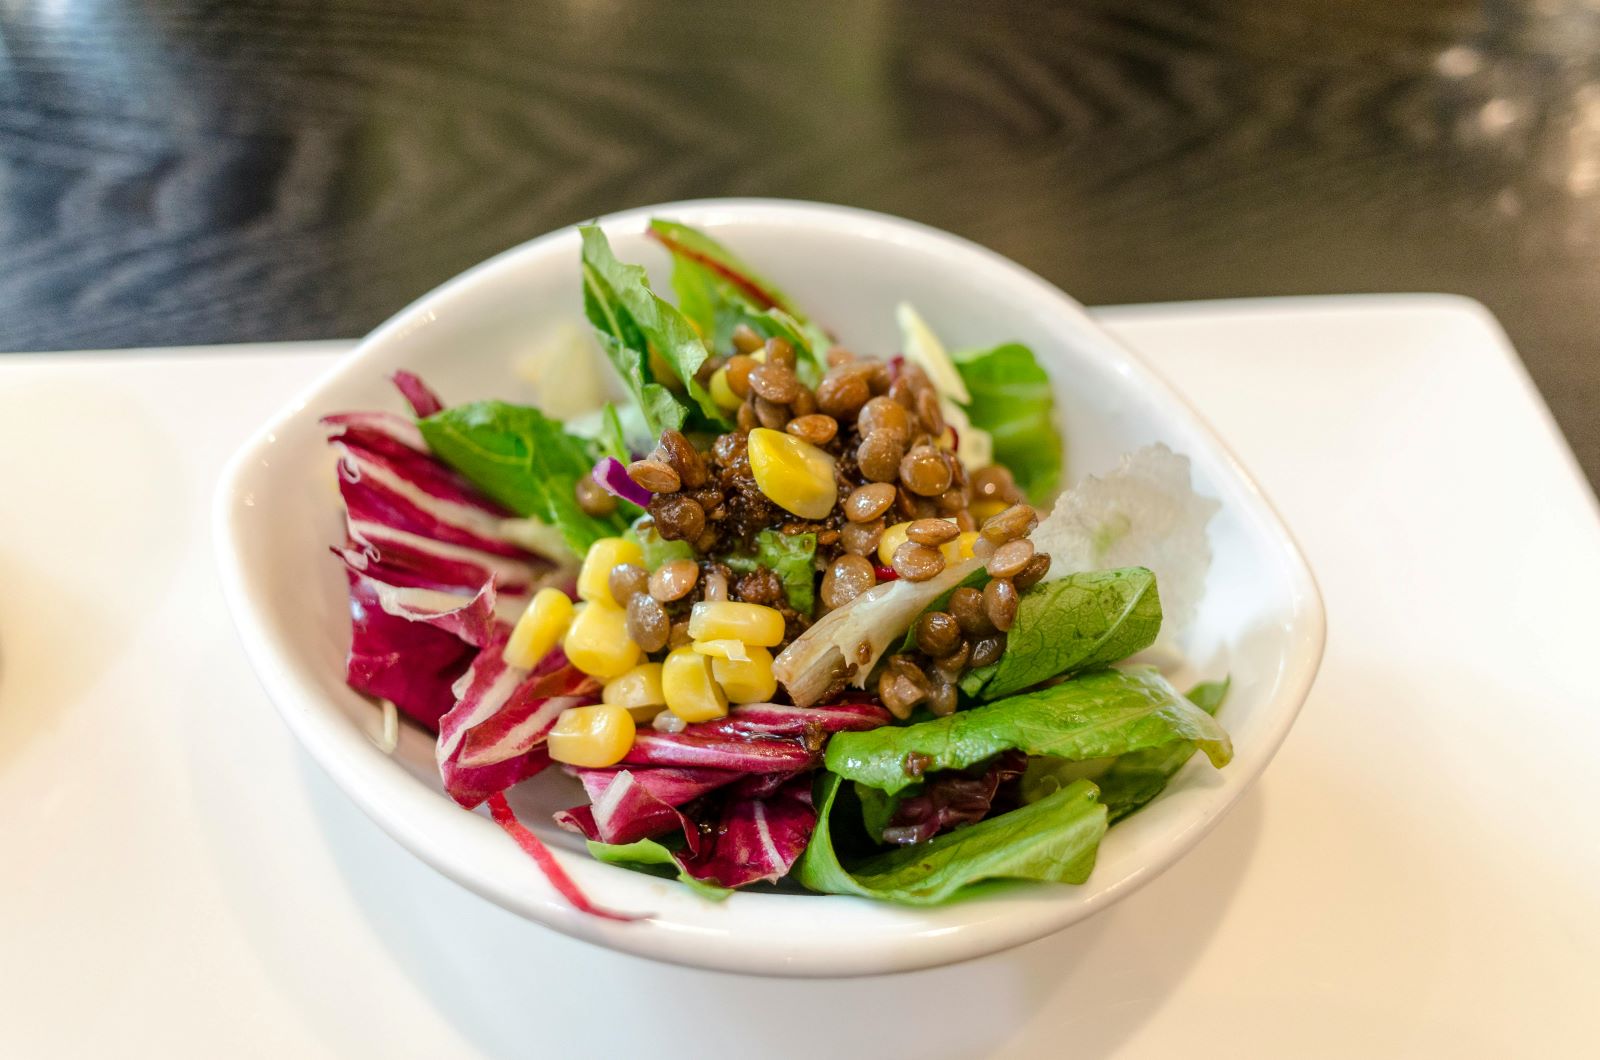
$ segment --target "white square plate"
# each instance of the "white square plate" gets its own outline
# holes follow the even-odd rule
[[[1304,559],[1267,501],[1198,415],[1070,299],[1031,273],[973,244],[910,222],[841,207],[757,200],[715,200],[632,211],[601,219],[620,257],[663,266],[665,254],[643,237],[649,216],[663,215],[708,229],[761,267],[854,348],[879,353],[896,347],[892,306],[903,299],[917,305],[954,349],[1015,339],[1031,345],[1052,375],[1067,431],[1070,480],[1112,467],[1120,454],[1157,440],[1192,458],[1196,488],[1222,503],[1210,530],[1215,559],[1188,652],[1191,672],[1234,679],[1221,719],[1234,737],[1236,757],[1223,772],[1191,762],[1160,799],[1107,834],[1093,877],[1084,886],[1025,886],[932,909],[906,909],[857,899],[751,891],[711,904],[670,883],[590,861],[573,837],[547,824],[549,811],[582,800],[577,787],[552,774],[525,784],[514,802],[595,900],[610,907],[654,913],[648,921],[622,924],[579,915],[553,894],[516,848],[483,816],[463,812],[439,790],[429,735],[407,728],[393,757],[368,739],[374,705],[342,683],[349,634],[344,578],[326,548],[341,538],[340,511],[318,417],[342,410],[399,407],[386,378],[399,367],[418,372],[451,402],[525,393],[513,365],[555,328],[581,321],[577,232],[561,230],[488,261],[403,310],[261,430],[232,461],[217,491],[214,532],[225,590],[249,656],[276,706],[305,747],[362,809],[409,849],[457,881],[508,908],[569,934],[651,957],[712,968],[769,974],[854,975],[932,966],[996,951],[1058,930],[1132,892],[1191,848],[1259,775],[1285,736],[1315,676],[1324,643],[1323,605]]]

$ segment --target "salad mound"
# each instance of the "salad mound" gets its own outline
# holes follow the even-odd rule
[[[677,877],[707,897],[786,878],[808,889],[918,905],[946,901],[989,879],[1083,882],[1107,827],[1148,803],[1197,751],[1222,768],[1232,749],[1215,717],[1226,684],[1178,693],[1156,669],[1124,660],[1179,633],[1194,613],[1210,558],[1204,530],[1217,505],[1191,491],[1188,460],[1158,445],[1128,455],[1115,470],[1058,495],[1063,457],[1049,377],[1021,343],[951,354],[910,306],[897,307],[902,348],[885,359],[850,352],[769,280],[703,232],[658,219],[650,231],[671,257],[675,305],[654,292],[642,267],[618,261],[600,228],[581,228],[584,310],[627,399],[564,422],[535,407],[490,400],[450,406],[410,372],[393,379],[414,416],[353,412],[323,420],[339,460],[352,625],[346,680],[434,734],[443,789],[467,809],[482,805],[577,907],[601,916],[512,812],[504,792],[556,764],[579,781],[588,800],[555,815],[602,861]]]

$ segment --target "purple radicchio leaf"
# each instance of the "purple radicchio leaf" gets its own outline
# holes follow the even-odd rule
[[[455,685],[456,703],[441,719],[435,753],[446,792],[467,809],[539,772],[550,763],[544,742],[563,709],[597,702],[595,681],[570,665],[560,650],[552,652],[532,671],[508,665],[502,656],[510,628],[502,622]]]
[[[883,831],[883,842],[898,845],[909,845],[925,842],[942,831],[981,820],[988,814],[1000,785],[1021,775],[1026,768],[1027,756],[1018,750],[1001,753],[978,772],[951,770],[929,775],[919,793],[900,800]]]
[[[399,369],[390,376],[391,380],[411,407],[415,416],[420,419],[434,414],[445,408],[442,400],[414,373]]]
[[[691,851],[699,848],[701,834],[699,828],[680,808],[710,792],[739,780],[740,774],[722,769],[662,768],[618,768],[573,770],[589,795],[591,805],[574,807],[555,814],[558,825],[608,844],[625,844],[675,831],[683,834]]]
[[[808,773],[792,776],[764,797],[744,795],[737,789],[730,789],[714,828],[708,831],[697,852],[679,858],[681,867],[695,879],[732,888],[763,881],[774,881],[787,874],[808,843],[817,819],[812,800],[812,776]]]

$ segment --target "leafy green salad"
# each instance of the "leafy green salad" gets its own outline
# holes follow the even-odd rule
[[[708,233],[656,219],[650,233],[671,268],[672,301],[656,293],[643,266],[621,262],[598,226],[580,228],[583,307],[599,353],[575,345],[532,402],[446,402],[409,371],[393,377],[412,414],[348,412],[324,420],[339,461],[346,539],[335,548],[351,589],[349,683],[434,735],[442,788],[465,808],[483,807],[580,909],[621,918],[590,903],[510,808],[505,792],[555,767],[581,784],[586,799],[555,815],[600,861],[677,878],[708,898],[779,881],[813,891],[925,906],[1010,881],[1084,882],[1107,829],[1150,802],[1193,757],[1225,767],[1232,747],[1218,719],[1227,681],[1179,691],[1139,653],[1177,643],[1194,617],[1211,558],[1205,530],[1217,504],[1192,491],[1188,459],[1153,444],[1067,489],[1057,382],[1021,342],[951,351],[911,305],[891,306],[902,340],[886,357],[846,347],[829,327],[825,306],[804,307]],[[607,389],[615,398],[573,415],[571,393]]]

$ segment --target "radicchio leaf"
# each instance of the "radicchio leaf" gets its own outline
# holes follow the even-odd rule
[[[468,667],[478,649],[459,634],[478,623],[461,613],[439,613],[427,618],[393,614],[383,601],[426,590],[404,590],[352,571],[348,573],[353,640],[347,660],[346,680],[355,690],[392,701],[397,708],[430,731],[437,730],[440,719],[455,703],[452,685]],[[461,612],[480,612],[486,599],[492,609],[493,593],[487,588],[476,597],[448,597],[464,603]]]
[[[444,405],[441,399],[415,374],[408,371],[400,370],[391,374],[391,380],[411,407],[416,418],[425,418],[443,409]]]
[[[808,773],[792,776],[768,794],[742,796],[736,788],[724,803],[718,822],[695,854],[680,859],[681,868],[694,878],[732,888],[763,881],[775,881],[787,874],[808,843],[817,818],[812,799],[812,778]]]
[[[624,764],[721,769],[741,773],[791,773],[819,765],[822,755],[794,740],[724,736],[686,731],[678,734],[640,732],[623,760]]]
[[[739,773],[718,769],[668,768],[610,768],[574,770],[590,799],[590,805],[574,807],[556,814],[556,823],[589,839],[619,845],[677,830],[683,833],[691,851],[699,849],[700,829],[678,808],[708,793],[740,779]]]
[[[900,799],[882,832],[883,842],[902,846],[925,842],[940,832],[983,819],[990,811],[995,795],[1001,784],[1022,775],[1027,766],[1027,756],[1020,751],[1009,751],[993,759],[975,776],[969,771],[946,771],[927,777],[920,793]]]
[[[563,709],[595,702],[595,682],[571,666],[560,651],[552,652],[533,672],[506,664],[502,654],[510,629],[502,623],[456,684],[456,705],[440,719],[436,758],[446,792],[468,809],[544,769],[550,762],[542,743]]]

